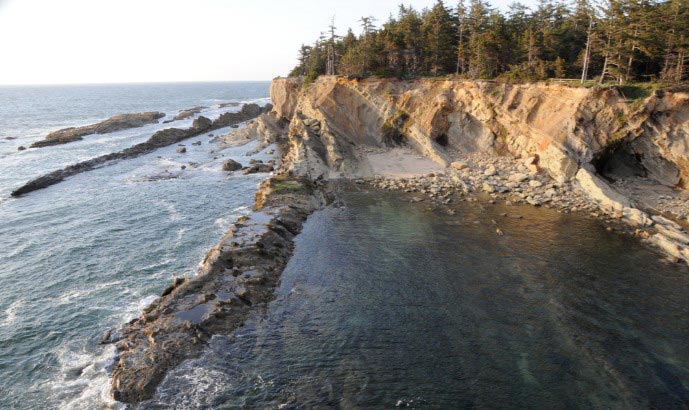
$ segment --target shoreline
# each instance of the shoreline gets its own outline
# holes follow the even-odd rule
[[[330,201],[323,185],[305,179],[284,174],[270,177],[261,184],[257,192],[253,214],[238,220],[220,242],[208,252],[196,276],[186,279],[178,278],[162,292],[161,297],[144,309],[140,317],[126,324],[118,337],[109,339],[106,343],[115,343],[117,355],[111,377],[112,395],[115,400],[126,403],[136,403],[151,397],[169,369],[198,354],[213,334],[226,334],[241,326],[253,307],[265,304],[271,300],[282,271],[292,255],[294,238],[301,230],[307,216]]]
[[[369,185],[376,189],[407,192],[413,195],[411,200],[445,207],[448,214],[453,215],[450,205],[453,201],[470,201],[482,206],[503,201],[506,205],[519,204],[552,208],[564,213],[577,213],[599,220],[608,231],[632,235],[664,253],[670,262],[689,261],[689,236],[681,225],[666,217],[645,211],[636,202],[615,190],[588,162],[577,161],[545,143],[543,148],[510,151],[504,136],[480,132],[470,150],[460,148],[462,140],[452,140],[447,135],[450,131],[446,99],[435,98],[433,115],[426,114],[419,121],[429,126],[428,135],[416,124],[381,125],[408,143],[402,144],[371,140],[370,136],[381,130],[374,119],[359,118],[362,129],[351,130],[341,117],[328,117],[327,111],[341,108],[333,98],[320,100],[323,106],[310,105],[305,91],[298,91],[296,82],[273,82],[271,90],[275,111],[261,115],[250,125],[223,137],[225,145],[250,140],[277,143],[280,152],[278,173],[263,182],[257,191],[254,214],[237,222],[217,246],[211,249],[197,275],[187,280],[177,279],[136,319],[125,325],[121,340],[115,340],[118,355],[111,379],[113,397],[120,402],[137,403],[151,397],[169,369],[198,354],[214,334],[228,334],[242,325],[250,310],[271,301],[282,271],[292,256],[294,239],[311,213],[333,200],[327,181]],[[327,96],[341,85],[325,79],[323,94]],[[358,95],[352,97],[352,110],[367,105],[369,100],[360,101]],[[493,221],[496,235],[503,236],[499,221]],[[381,119],[392,111],[380,109]],[[457,131],[456,139],[465,135]],[[369,95],[372,101],[385,105]]]
[[[153,134],[147,141],[136,144],[126,149],[92,158],[43,175],[33,179],[11,192],[11,196],[16,198],[38,190],[43,189],[61,182],[66,178],[104,166],[119,160],[134,158],[150,153],[158,149],[178,143],[186,139],[227,127],[231,127],[243,122],[251,120],[272,109],[272,104],[261,107],[256,104],[245,104],[239,112],[228,112],[213,121],[205,117],[201,116],[195,119],[192,126],[186,129],[172,128],[163,129]]]
[[[605,209],[607,198],[595,199],[580,181],[559,182],[541,171],[533,163],[534,157],[521,161],[507,157],[491,157],[479,154],[461,156],[448,168],[439,172],[421,173],[411,176],[402,176],[391,174],[356,179],[357,183],[370,185],[376,188],[391,191],[399,191],[416,194],[411,201],[428,203],[438,206],[446,206],[453,201],[475,201],[493,204],[500,201],[507,205],[521,204],[554,209],[561,213],[576,213],[599,220],[608,231],[631,235],[663,252],[670,263],[689,262],[688,256],[673,248],[674,244],[662,238],[669,237],[680,243],[689,243],[689,237],[680,223],[660,215],[647,215],[630,203],[631,212],[618,209]]]
[[[179,278],[163,290],[161,296],[142,311],[141,316],[125,325],[121,335],[106,342],[115,344],[117,351],[111,382],[113,399],[126,403],[137,403],[151,398],[169,369],[176,367],[183,361],[197,356],[213,335],[229,333],[242,326],[251,311],[270,302],[279,283],[281,274],[293,254],[294,241],[310,214],[336,201],[333,186],[344,184],[367,186],[374,190],[401,191],[406,195],[412,195],[411,201],[426,203],[434,207],[444,207],[448,215],[454,215],[452,204],[456,202],[472,202],[479,207],[494,205],[499,201],[507,205],[527,205],[551,208],[563,213],[578,213],[581,217],[597,219],[609,231],[645,239],[644,230],[635,229],[620,219],[606,214],[573,183],[558,184],[542,173],[530,173],[512,189],[522,189],[521,196],[512,191],[485,189],[486,180],[499,175],[509,175],[509,168],[517,172],[529,169],[508,158],[498,162],[493,158],[491,163],[495,171],[464,168],[468,183],[458,183],[457,169],[449,169],[444,173],[401,178],[380,176],[363,178],[350,176],[339,179],[330,184],[284,173],[272,176],[262,182],[256,193],[253,213],[238,220],[219,243],[208,252],[197,275],[186,279]],[[555,198],[547,198],[538,203],[546,191],[556,190]],[[504,236],[498,220],[493,222],[497,236]],[[522,218],[522,215],[502,213],[504,218]],[[529,183],[536,180],[541,185]],[[677,262],[668,257],[667,262]]]

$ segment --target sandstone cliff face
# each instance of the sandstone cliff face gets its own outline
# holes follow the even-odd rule
[[[538,166],[559,180],[571,180],[582,166],[609,157],[616,152],[635,158],[648,176],[668,185],[682,184],[689,179],[689,93],[658,92],[642,102],[630,102],[617,89],[592,89],[546,84],[511,85],[488,81],[458,81],[426,79],[411,81],[384,79],[351,80],[339,77],[323,77],[303,88],[299,79],[276,79],[270,88],[277,116],[291,120],[290,132],[295,170],[302,173],[330,175],[356,168],[356,158],[351,154],[354,146],[384,146],[402,140],[441,164],[448,165],[457,152],[489,151],[521,157],[538,156]]]

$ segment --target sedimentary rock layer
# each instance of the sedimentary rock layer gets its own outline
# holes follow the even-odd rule
[[[104,121],[92,125],[62,129],[48,134],[44,140],[38,141],[32,144],[30,148],[36,148],[64,144],[75,141],[82,140],[84,136],[92,134],[103,134],[110,133],[127,129],[141,127],[148,124],[157,123],[159,119],[166,115],[160,112],[144,112],[142,113],[116,115]]]
[[[272,82],[271,95],[278,117],[291,121],[291,133],[306,138],[306,131],[315,144],[323,146],[322,168],[316,163],[316,171],[326,174],[351,170],[356,159],[348,155],[350,145],[365,145],[379,147],[402,141],[443,165],[449,165],[455,152],[491,152],[525,158],[538,155],[540,167],[556,179],[569,180],[575,177],[580,167],[590,163],[601,169],[612,153],[619,152],[638,159],[644,174],[666,184],[684,186],[689,179],[689,92],[655,91],[646,98],[627,100],[622,88],[593,89],[546,83],[524,84],[509,84],[487,81],[429,79],[406,81],[387,79],[352,80],[341,77],[325,77],[304,88],[299,78],[278,78]]]
[[[192,127],[187,129],[168,128],[157,132],[148,140],[118,152],[108,154],[77,163],[34,179],[11,193],[12,196],[17,197],[56,184],[71,176],[97,168],[113,161],[141,156],[157,149],[177,143],[183,140],[206,132],[225,127],[255,118],[263,112],[262,108],[255,104],[246,104],[238,113],[225,113],[214,121],[202,116],[194,120]],[[266,106],[264,110],[270,110],[273,106]]]
[[[645,184],[662,186],[679,199],[689,180],[689,93],[681,90],[659,90],[634,100],[626,98],[624,87],[588,88],[542,83],[513,85],[491,81],[474,81],[435,79],[404,81],[389,79],[354,80],[341,77],[326,76],[305,87],[299,78],[277,79],[272,82],[271,93],[277,117],[290,122],[288,134],[291,146],[286,163],[291,172],[311,178],[330,178],[340,176],[372,176],[372,156],[362,155],[361,146],[378,148],[402,144],[446,167],[470,153],[482,153],[527,159],[530,172],[547,174],[558,184],[572,182],[604,213],[638,228],[643,238],[652,233],[652,242],[673,259],[689,261],[689,233],[654,209],[659,207],[641,198],[631,199],[618,191],[610,181],[632,177]],[[674,213],[675,219],[685,219],[686,215]]]

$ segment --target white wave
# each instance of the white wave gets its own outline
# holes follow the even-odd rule
[[[9,306],[4,312],[5,316],[2,322],[0,322],[1,325],[8,327],[12,325],[16,322],[17,315],[17,311],[24,305],[25,301],[22,299],[18,299]]]
[[[164,208],[165,208],[170,216],[170,220],[174,222],[183,219],[183,217],[177,210],[173,204],[169,203],[166,201],[160,201],[159,204]]]
[[[60,370],[56,378],[52,381],[47,383],[46,387],[51,391],[51,395],[60,403],[58,407],[65,410],[88,409],[125,409],[124,405],[112,399],[110,395],[110,381],[108,370],[114,363],[116,349],[114,345],[109,345],[97,352],[77,351],[72,350],[68,347],[62,347],[55,352],[58,360]]]
[[[220,371],[196,366],[192,363],[186,363],[176,371],[174,377],[179,379],[179,385],[185,386],[184,390],[180,391],[178,387],[174,387],[168,390],[163,385],[157,389],[156,396],[161,398],[161,402],[167,401],[166,397],[174,396],[174,408],[179,409],[193,409],[209,405],[208,399],[218,396],[232,386],[235,380],[224,373]]]
[[[87,296],[98,291],[118,285],[122,283],[121,281],[114,281],[100,284],[86,288],[81,288],[72,290],[65,293],[53,299],[57,300],[57,304],[61,305],[69,303],[73,300]]]

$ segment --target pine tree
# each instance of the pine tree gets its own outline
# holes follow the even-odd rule
[[[424,18],[424,22],[422,28],[426,44],[426,53],[430,68],[429,73],[436,76],[449,71],[453,65],[455,59],[449,60],[453,56],[454,40],[455,36],[454,32],[452,16],[445,6],[442,0],[437,0],[437,2]]]

